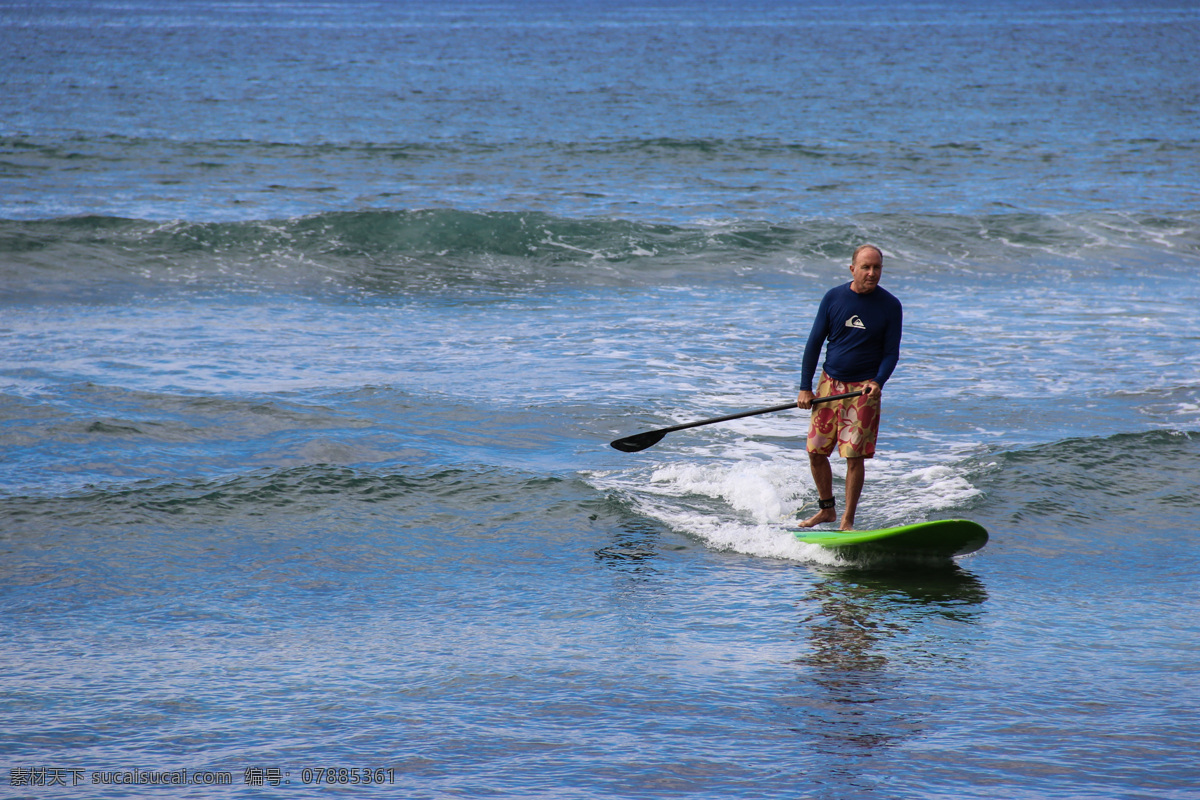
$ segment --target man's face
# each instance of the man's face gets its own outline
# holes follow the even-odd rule
[[[877,287],[882,273],[882,257],[879,252],[873,249],[867,248],[862,250],[854,260],[850,268],[852,278],[851,289],[859,294],[870,293]]]

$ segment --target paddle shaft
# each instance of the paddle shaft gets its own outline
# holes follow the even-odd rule
[[[798,408],[796,401],[771,407],[746,411],[709,419],[677,425],[633,435],[622,439],[615,440],[609,444],[616,449],[626,452],[635,452],[649,447],[661,440],[666,434],[686,429],[758,415]],[[845,399],[862,395],[861,391],[815,398],[813,404]]]

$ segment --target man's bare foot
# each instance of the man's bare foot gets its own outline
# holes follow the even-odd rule
[[[805,520],[800,522],[798,527],[805,528],[812,527],[816,525],[834,521],[837,515],[833,508],[819,510],[815,515]]]

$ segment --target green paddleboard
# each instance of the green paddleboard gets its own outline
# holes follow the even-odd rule
[[[868,556],[932,558],[951,558],[980,550],[989,541],[987,532],[980,524],[967,520],[938,520],[891,528],[863,531],[837,531],[791,528],[799,541],[822,546],[849,558]]]

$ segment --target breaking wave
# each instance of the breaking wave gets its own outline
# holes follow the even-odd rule
[[[1164,257],[1194,262],[1200,255],[1200,215],[1189,211],[1170,216],[1119,213],[954,215],[869,214],[837,219],[800,219],[783,222],[740,220],[681,225],[602,218],[564,218],[540,212],[482,212],[447,209],[338,212],[276,220],[221,222],[164,222],[103,216],[0,222],[0,271],[7,294],[69,297],[132,287],[142,290],[188,287],[226,291],[272,291],[386,296],[428,292],[518,292],[557,288],[741,281],[783,275],[807,275],[844,265],[857,242],[879,241],[893,264],[911,272],[1019,272],[1055,266],[1080,271],[1153,270]]]

